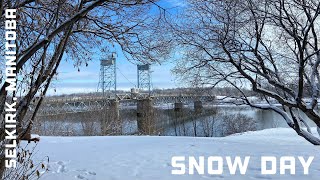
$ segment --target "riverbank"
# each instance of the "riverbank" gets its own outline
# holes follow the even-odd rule
[[[84,137],[42,137],[36,149],[36,158],[41,159],[45,156],[50,156],[49,171],[43,175],[41,179],[50,180],[67,180],[78,179],[101,180],[152,180],[181,180],[220,179],[235,179],[239,180],[244,179],[291,179],[306,179],[310,180],[319,178],[320,172],[320,161],[319,148],[310,144],[302,138],[295,134],[294,130],[287,128],[276,128],[253,132],[249,132],[220,138],[216,137],[211,138],[195,137],[145,136],[126,136]],[[223,166],[224,173],[220,175],[199,174],[189,175],[171,175],[172,168],[171,160],[172,156],[202,156],[206,157],[213,156],[232,157],[239,156],[241,157],[250,156],[250,162],[248,166],[246,174],[242,175],[238,172],[234,175],[230,175],[226,165]],[[303,175],[303,168],[297,163],[295,175],[288,174],[280,175],[278,171],[276,175],[261,175],[260,160],[261,156],[274,156],[278,158],[285,156],[303,157],[314,156],[308,175]]]

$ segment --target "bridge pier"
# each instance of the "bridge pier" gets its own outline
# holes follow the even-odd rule
[[[203,108],[202,101],[198,100],[196,101],[194,101],[194,107],[195,113],[201,113]]]
[[[139,134],[146,134],[151,135],[149,134],[154,134],[156,129],[155,128],[155,123],[154,114],[153,103],[152,99],[148,98],[146,99],[141,99],[137,100],[137,120],[138,130]]]
[[[175,102],[174,105],[174,111],[178,112],[182,111],[183,107],[183,103],[181,102]]]
[[[181,102],[177,102],[175,103],[174,104],[174,117],[175,115],[174,123],[176,123],[176,121],[179,121],[177,120],[183,116],[183,103]]]
[[[110,102],[109,106],[107,106],[103,113],[102,122],[102,134],[105,135],[114,135],[121,134],[122,132],[122,122],[120,121],[119,112],[119,101],[112,99]]]
[[[175,132],[176,137],[177,136],[179,135],[178,130],[180,128],[176,127],[179,125],[179,122],[182,123],[180,122],[183,116],[183,103],[181,102],[175,102],[174,105],[174,115],[173,124]],[[183,128],[184,126],[184,121],[182,120]]]

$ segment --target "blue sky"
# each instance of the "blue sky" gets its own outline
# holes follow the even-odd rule
[[[80,68],[80,72],[78,72],[78,69],[73,67],[73,62],[69,60],[70,61],[63,61],[60,65],[58,72],[58,76],[56,80],[52,82],[48,95],[55,95],[77,93],[96,92],[98,87],[100,68],[100,59],[102,55],[97,55],[89,62],[87,67],[82,65]],[[116,47],[117,51],[117,89],[128,90],[133,87],[137,86],[137,70],[136,65],[128,61],[120,50]],[[152,82],[153,88],[158,88],[162,89],[169,88],[178,87],[179,83],[175,81],[175,78],[171,72],[171,70],[174,64],[169,62],[159,65],[154,65],[151,67],[152,73]],[[181,0],[163,0],[158,4],[161,6],[170,9],[170,11],[174,11],[174,8],[184,6]]]

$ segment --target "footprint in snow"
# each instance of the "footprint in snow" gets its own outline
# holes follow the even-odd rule
[[[209,179],[216,178],[221,178],[221,179],[225,177],[222,175],[210,175],[208,176],[204,175],[201,177]]]
[[[91,171],[87,172],[88,174],[92,175],[96,175],[96,173],[94,172],[89,172]]]
[[[57,173],[62,173],[67,172],[65,164],[63,161],[58,161],[57,164],[59,165],[58,168]]]
[[[164,165],[163,163],[163,167],[171,167],[173,166],[169,163],[165,163]]]
[[[249,167],[249,170],[252,171],[261,171],[261,168],[253,167]]]
[[[257,175],[258,176],[254,176],[254,178],[259,179],[273,179],[269,176]]]
[[[88,179],[86,178],[85,177],[81,175],[77,175],[76,178],[81,179]]]
[[[75,170],[82,173],[80,175],[79,173],[76,177],[76,178],[81,179],[89,180],[90,178],[91,177],[96,175],[96,172],[90,171],[85,170],[87,169],[82,169],[78,170]]]

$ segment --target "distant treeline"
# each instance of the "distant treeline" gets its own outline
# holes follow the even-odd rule
[[[236,96],[241,95],[238,91],[237,89],[230,87],[219,87],[215,88],[179,88],[159,89],[153,89],[151,93],[153,95],[172,95],[176,96],[183,95],[202,95],[223,96]],[[102,96],[102,92],[90,92],[88,93],[79,93],[67,94],[57,95],[54,97],[69,97],[78,96],[76,97],[83,96]],[[251,97],[257,94],[248,89],[244,89],[244,91],[248,93]],[[127,94],[131,92],[129,91],[121,90],[117,90],[117,94]],[[149,93],[145,91],[144,91],[140,91],[140,93]],[[110,94],[114,94],[114,92],[110,92]]]

